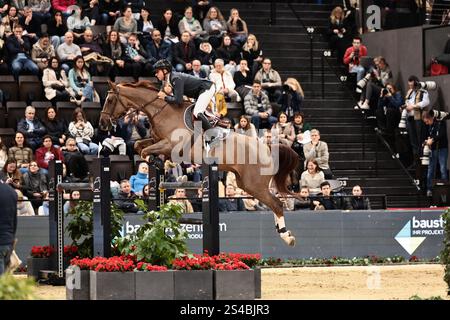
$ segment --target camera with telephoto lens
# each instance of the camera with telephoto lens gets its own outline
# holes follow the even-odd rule
[[[429,115],[433,117],[438,121],[450,120],[450,112],[446,112],[435,110],[434,111],[433,109],[429,111]]]
[[[405,108],[406,106],[404,105],[401,107],[403,110],[401,114],[401,117],[400,122],[398,126],[400,129],[404,129],[406,128],[407,112],[406,108]]]
[[[361,80],[357,82],[357,88],[362,89],[366,86],[370,79],[372,75],[370,74],[372,73],[367,73]]]
[[[427,145],[425,145],[423,149],[423,157],[419,158],[421,159],[421,164],[425,166],[428,166],[430,162],[430,158],[431,150],[429,146]]]
[[[419,82],[420,88],[426,90],[432,90],[430,91],[436,90],[437,86],[436,82],[434,81],[421,81],[423,82]]]

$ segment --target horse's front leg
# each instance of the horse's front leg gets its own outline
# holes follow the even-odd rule
[[[137,154],[141,155],[142,151],[149,146],[155,144],[156,141],[152,138],[146,138],[148,139],[144,139],[136,141],[134,145],[134,150],[135,150]]]
[[[170,157],[171,149],[172,151],[172,146],[169,141],[168,139],[163,139],[159,141],[158,142],[144,148],[141,150],[140,154],[143,159],[149,160],[150,159],[146,159],[151,155],[158,155],[163,154],[167,157]]]

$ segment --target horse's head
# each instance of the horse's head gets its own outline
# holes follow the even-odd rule
[[[99,125],[100,129],[107,131],[111,129],[112,124],[116,122],[118,118],[120,118],[126,111],[126,107],[121,101],[119,97],[119,90],[116,85],[110,81],[108,81],[110,88],[107,95],[103,109],[100,116]]]

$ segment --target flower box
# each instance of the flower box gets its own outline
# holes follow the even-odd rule
[[[214,300],[251,300],[255,299],[255,277],[254,270],[251,269],[247,270],[214,270]]]
[[[74,268],[70,267],[66,269],[66,300],[90,300],[90,270],[79,270],[79,268]]]
[[[174,300],[174,271],[153,271],[147,272],[143,271],[135,272],[135,284],[136,300]]]
[[[99,272],[90,270],[90,300],[135,300],[135,272]]]
[[[213,270],[178,270],[174,272],[174,280],[175,300],[213,300]]]
[[[33,277],[36,281],[39,280],[39,271],[42,270],[48,270],[50,267],[50,258],[38,258],[30,257],[28,258],[27,259],[27,273],[28,277]]]
[[[256,299],[260,299],[262,297],[261,294],[261,269],[260,267],[256,267],[252,270],[254,270],[255,291],[255,297]]]

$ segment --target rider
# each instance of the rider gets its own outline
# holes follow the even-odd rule
[[[163,59],[156,62],[154,66],[156,76],[159,80],[164,82],[164,86],[168,84],[172,87],[173,95],[168,95],[162,90],[158,93],[158,97],[165,100],[168,103],[181,105],[183,101],[183,94],[190,98],[195,98],[196,101],[193,113],[197,118],[201,120],[203,129],[206,131],[212,127],[205,114],[206,109],[215,95],[215,89],[212,81],[202,79],[183,73],[172,71],[172,65],[167,59]]]

